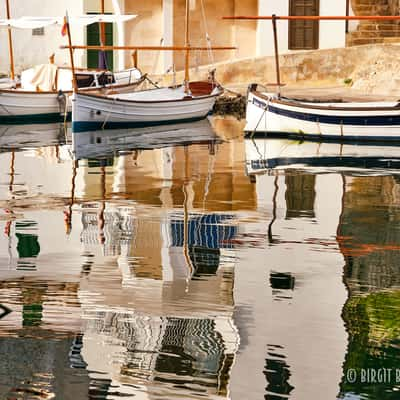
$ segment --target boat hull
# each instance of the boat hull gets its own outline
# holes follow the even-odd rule
[[[103,96],[96,96],[78,93],[73,96],[72,101],[72,132],[82,132],[95,130],[108,129],[140,128],[142,127],[153,126],[195,121],[203,119],[209,114],[215,103],[216,95],[173,100],[149,101],[132,101],[120,100]]]
[[[35,123],[58,122],[62,121],[70,115],[71,109],[69,105],[65,111],[65,107],[68,102],[68,94],[61,94],[63,100],[58,93],[28,92],[20,90],[0,90],[0,124],[20,124]]]
[[[245,130],[248,134],[265,133],[272,135],[291,136],[313,139],[356,140],[400,141],[400,107],[395,103],[386,102],[354,103],[308,103],[291,100],[287,101],[279,99],[274,96],[269,96],[250,91],[248,97],[246,116],[247,122]]]

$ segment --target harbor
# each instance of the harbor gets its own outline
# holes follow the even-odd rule
[[[291,0],[277,4],[265,1],[202,0],[133,2],[129,0],[44,1],[41,7],[16,0],[5,0],[0,6],[0,284],[0,400],[51,399],[59,400],[122,399],[304,400],[315,399],[356,400],[397,400],[399,387],[400,282],[397,259],[400,252],[400,88],[397,76],[400,35],[400,7],[393,0],[367,1]]]

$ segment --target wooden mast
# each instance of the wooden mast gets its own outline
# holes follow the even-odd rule
[[[105,26],[104,22],[100,22],[99,32],[100,34],[100,43],[101,45],[105,45],[106,44],[105,37]],[[101,14],[105,15],[105,0],[101,0]]]
[[[190,33],[189,28],[190,6],[190,0],[186,0],[186,6],[185,27],[185,42],[184,46],[188,48],[190,47]],[[190,93],[189,84],[190,77],[189,75],[190,53],[189,49],[187,49],[185,55],[185,77],[184,81],[185,89],[185,93],[188,94]]]
[[[281,88],[280,71],[279,54],[278,39],[277,32],[276,17],[274,14],[272,17],[273,32],[274,38],[275,64],[276,70],[276,79],[278,96],[280,97],[281,93]]]
[[[69,50],[71,66],[73,78],[73,88],[75,92],[79,89],[78,88],[77,79],[75,73],[75,68],[73,51],[71,35],[68,13],[67,13],[65,17],[65,21],[64,21],[67,31],[68,40],[69,46],[68,45]]]
[[[98,55],[98,67],[101,68],[108,69],[108,65],[106,53],[105,51],[100,51]],[[100,21],[99,26],[99,41],[101,46],[104,46],[106,43],[106,38],[105,23]],[[101,14],[104,15],[105,13],[105,0],[101,0]]]
[[[15,78],[15,71],[14,60],[13,47],[12,36],[11,27],[8,27],[8,39],[9,47],[10,67],[10,76],[13,81]],[[9,0],[6,0],[6,13],[7,19],[10,19],[11,17],[10,9]]]
[[[370,20],[385,21],[396,20],[400,20],[400,15],[383,15],[361,16],[276,16],[278,15],[272,16],[226,16],[221,19],[228,20],[271,20],[274,18],[277,20],[292,20],[315,21],[345,21]]]

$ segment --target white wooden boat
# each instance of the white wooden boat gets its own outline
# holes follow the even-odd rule
[[[63,121],[70,118],[72,109],[69,97],[72,93],[72,76],[71,71],[60,69],[65,74],[71,78],[66,80],[68,85],[57,85],[58,90],[44,91],[36,91],[23,88],[0,89],[0,124],[16,124],[39,123]],[[120,84],[121,80],[125,83],[129,78],[122,77],[118,82],[109,72],[106,76],[103,72],[89,71],[82,71],[77,74],[82,86],[87,82],[88,86],[80,89],[88,92],[102,88],[118,88],[122,91],[132,91],[141,80],[136,80],[129,84]],[[101,81],[100,77],[106,77],[106,80],[113,83],[105,84]]]
[[[252,85],[249,91],[246,114],[247,123],[244,131],[250,133],[262,133],[293,135],[308,138],[315,138],[363,140],[400,140],[400,102],[342,102],[338,103],[328,102],[308,102],[282,97],[272,93],[264,92],[258,89],[257,85]]]
[[[318,137],[322,139],[378,140],[383,141],[400,139],[400,102],[357,102],[341,103],[329,102],[323,103],[301,101],[281,96],[281,85],[277,25],[277,21],[281,20],[292,21],[312,21],[317,22],[323,20],[376,20],[387,21],[400,19],[399,15],[372,16],[323,16],[315,15],[300,16],[296,15],[284,16],[270,15],[272,16],[234,16],[224,17],[224,19],[241,20],[268,20],[272,21],[274,41],[276,76],[276,82],[277,94],[259,89],[257,84],[252,84],[249,89],[246,115],[247,123],[245,131],[253,134],[259,132],[274,134],[294,135],[304,137]]]
[[[185,33],[184,47],[176,46],[74,46],[69,35],[69,46],[63,46],[69,49],[72,69],[74,64],[73,50],[80,49],[105,51],[110,50],[139,50],[182,51],[186,52],[184,80],[183,85],[128,93],[117,90],[109,92],[87,93],[75,89],[72,99],[72,132],[80,132],[103,129],[137,128],[151,126],[195,121],[203,119],[211,112],[217,98],[223,91],[220,85],[215,82],[214,71],[210,71],[208,81],[191,82],[189,77],[190,51],[230,50],[234,47],[196,47],[190,45],[189,19],[190,13],[190,1],[186,0]]]
[[[204,119],[209,114],[213,107],[216,99],[223,91],[220,87],[208,82],[190,82],[191,96],[186,95],[184,86],[156,89],[127,93],[116,93],[106,95],[92,92],[88,93],[78,92],[72,96],[72,132],[80,132],[103,129],[134,128],[167,124],[174,124],[182,122],[189,122]]]
[[[273,170],[285,170],[290,169],[303,170],[316,169],[320,172],[330,171],[334,170],[338,172],[345,171],[351,171],[359,174],[365,172],[377,174],[400,173],[400,146],[390,143],[355,142],[311,141],[294,140],[285,138],[262,138],[245,139],[246,165],[247,175],[263,174]]]
[[[44,64],[24,71],[21,76],[21,84],[16,87],[10,87],[0,88],[0,124],[15,124],[40,123],[62,121],[69,117],[71,112],[71,107],[68,97],[72,94],[73,84],[73,72],[69,69],[56,67],[52,64]],[[133,68],[126,71],[119,72],[114,75],[106,71],[96,71],[75,70],[76,83],[78,88],[88,90],[106,86],[128,86],[127,90],[132,90],[132,84],[135,88],[137,83],[141,82],[141,74],[139,70]],[[6,28],[31,29],[50,26],[60,26],[64,23],[62,17],[22,17],[17,19],[0,20],[0,27]],[[83,27],[94,23],[127,21],[136,17],[135,15],[96,15],[70,17],[71,23]]]

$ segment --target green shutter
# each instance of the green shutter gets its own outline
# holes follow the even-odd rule
[[[87,45],[100,45],[99,34],[99,24],[92,24],[87,26]],[[98,50],[87,50],[87,68],[98,68]],[[106,45],[113,45],[113,23],[105,23],[106,37]],[[113,71],[113,51],[107,51],[107,60],[109,69]]]

